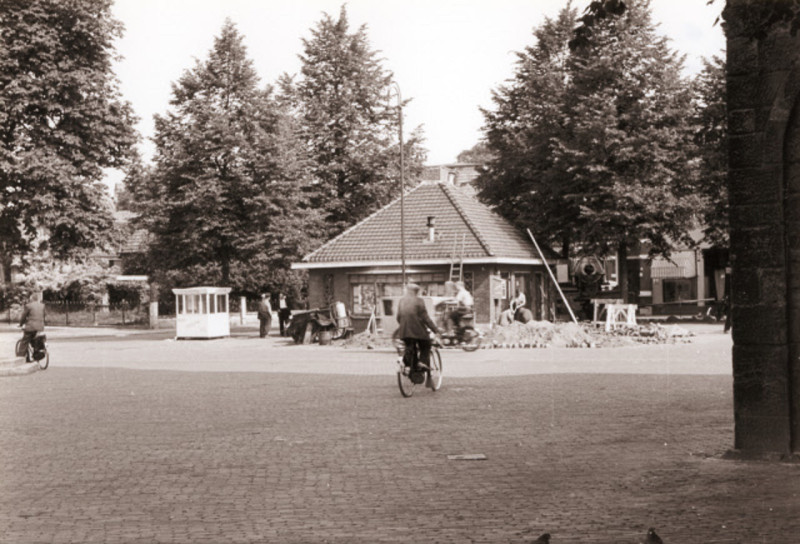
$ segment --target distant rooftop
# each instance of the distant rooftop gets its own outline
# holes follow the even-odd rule
[[[467,185],[471,185],[481,172],[482,163],[451,163],[448,164],[425,166],[422,175],[422,181],[448,183],[458,186]]]

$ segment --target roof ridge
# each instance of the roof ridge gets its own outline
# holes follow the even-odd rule
[[[326,242],[315,250],[303,257],[302,261],[307,261],[315,255],[347,234],[351,231],[370,220],[382,212],[387,211],[396,203],[400,200],[401,196],[396,198],[384,206],[381,207],[360,221],[349,227],[337,235]],[[402,197],[407,196],[419,189],[423,184],[418,184],[417,186],[403,193]]]
[[[454,192],[456,188],[440,182],[439,185],[442,190],[451,202],[470,230],[475,236],[478,241],[489,256],[495,256],[488,243],[469,217],[461,204],[457,199]]]

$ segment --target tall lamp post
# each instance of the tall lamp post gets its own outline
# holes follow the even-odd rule
[[[402,98],[399,86],[396,82],[393,82],[397,95],[399,125],[400,159],[400,228],[401,250],[401,261],[402,281],[403,289],[406,285],[406,272],[405,249],[404,222],[404,201],[405,179],[404,151]]]

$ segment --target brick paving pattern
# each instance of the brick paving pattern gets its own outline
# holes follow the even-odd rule
[[[667,544],[703,542],[794,543],[800,527],[800,464],[729,461],[720,458],[732,446],[732,379],[724,375],[546,373],[495,377],[446,377],[441,392],[422,391],[410,399],[401,398],[392,375],[324,373],[331,359],[352,357],[339,351],[301,350],[284,349],[272,352],[286,366],[299,356],[318,359],[319,373],[253,372],[195,372],[117,368],[67,368],[54,364],[47,372],[0,380],[0,543],[112,542],[437,543],[524,543],[547,531],[553,535],[552,543],[641,543],[648,527],[654,526]],[[448,351],[444,361],[455,369],[472,354]],[[449,461],[447,455],[485,453],[486,461]],[[374,358],[391,366],[391,354],[370,354]],[[593,354],[583,349],[570,357],[581,358]],[[696,348],[698,361],[709,354]],[[70,346],[55,343],[65,354]]]

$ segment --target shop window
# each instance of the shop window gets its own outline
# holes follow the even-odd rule
[[[663,281],[663,299],[664,303],[677,302],[692,300],[692,280],[688,278],[665,278]]]
[[[368,314],[375,310],[376,298],[376,286],[372,283],[365,283],[352,285],[353,314]]]
[[[226,299],[225,295],[219,294],[217,296],[216,294],[217,300],[217,311],[221,313],[227,313],[228,310],[226,306]]]

